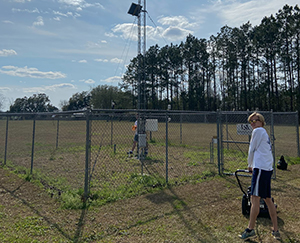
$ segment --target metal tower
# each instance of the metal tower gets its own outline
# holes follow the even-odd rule
[[[146,88],[145,83],[146,85],[145,78],[145,73],[144,58],[146,51],[146,0],[143,1],[143,7],[141,4],[141,0],[138,0],[138,4],[132,3],[132,4],[128,12],[128,14],[130,14],[137,17],[138,21],[138,46],[137,50],[138,64],[137,77],[138,75],[138,104],[137,108],[140,109],[146,109],[146,97],[145,92]],[[143,36],[142,33],[142,25],[143,27]]]

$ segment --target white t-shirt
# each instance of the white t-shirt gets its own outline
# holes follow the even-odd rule
[[[137,130],[138,121],[136,120],[134,124],[135,128],[136,126],[136,130],[135,134],[138,134],[138,128]]]
[[[256,168],[261,169],[268,171],[274,170],[273,169],[273,159],[272,148],[271,144],[270,139],[266,131],[263,127],[258,127],[253,130],[248,153],[248,167]]]

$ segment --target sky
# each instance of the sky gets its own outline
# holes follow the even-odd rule
[[[100,85],[108,85],[117,86],[131,59],[137,55],[138,47],[137,17],[127,14],[132,3],[138,3],[139,0],[0,0],[0,102],[2,102],[2,111],[7,111],[17,98],[29,97],[34,94],[45,93],[49,98],[51,104],[59,108],[62,101],[68,101],[73,94],[88,91]],[[258,25],[265,16],[275,15],[286,4],[293,6],[299,3],[295,0],[181,0],[148,0],[143,8],[146,12],[146,50],[156,44],[161,47],[186,41],[186,35],[191,34],[197,38],[209,39],[212,35],[216,36],[223,26],[238,27],[249,21],[253,26]],[[144,0],[140,3],[144,6]]]

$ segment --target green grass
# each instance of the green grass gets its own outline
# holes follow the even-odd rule
[[[285,159],[289,166],[290,165],[300,164],[300,158],[298,157],[294,158],[294,157],[285,156]]]
[[[102,121],[92,121],[89,173],[93,172],[90,184],[89,198],[87,202],[83,203],[86,150],[85,121],[60,121],[60,136],[56,137],[56,123],[48,122],[37,122],[36,138],[33,165],[33,174],[30,173],[31,161],[32,121],[19,121],[10,123],[8,147],[8,158],[6,162],[6,167],[18,174],[23,180],[37,185],[48,193],[49,197],[59,203],[60,209],[78,212],[90,209],[97,209],[135,198],[163,193],[175,187],[179,188],[191,185],[199,185],[216,180],[224,181],[224,177],[218,176],[216,145],[214,145],[214,158],[212,162],[209,148],[212,136],[216,135],[216,124],[199,124],[189,123],[183,124],[180,135],[178,123],[169,123],[168,145],[168,172],[166,170],[166,159],[165,124],[159,124],[159,131],[152,133],[152,138],[149,142],[149,153],[144,161],[128,158],[126,152],[131,148],[133,136],[130,122],[114,122],[112,131],[110,122]],[[295,140],[285,135],[294,136],[294,128],[280,126],[276,131],[276,156],[284,155],[289,166],[300,164],[300,158],[294,157],[297,152]],[[247,144],[231,143],[233,144],[223,144],[224,172],[232,173],[238,168],[247,168]],[[86,233],[86,242],[93,239],[105,242],[114,242],[106,232],[111,232],[121,237],[128,237],[131,233],[130,227],[113,226],[109,228],[101,228],[96,232]],[[173,195],[165,200],[172,205],[174,211],[162,214],[170,220],[180,220],[183,216],[179,213],[189,208],[190,202],[177,195]],[[164,219],[161,213],[149,219],[138,218],[130,225],[134,225],[140,222],[141,230],[146,235],[153,233],[151,223]],[[228,192],[233,189],[232,182],[226,181],[221,193],[219,200],[230,200],[233,196]],[[248,136],[236,135],[236,125],[228,125],[228,131],[235,141],[247,141]],[[221,238],[227,238],[227,232],[232,232],[236,227],[233,222],[221,226],[216,223],[225,232],[217,232]],[[211,232],[215,230],[215,226],[206,222],[201,226]],[[7,221],[7,213],[0,206],[0,219]],[[169,227],[164,224],[157,230],[163,232],[167,235]],[[180,228],[170,234],[170,239],[175,239],[172,235],[180,235]],[[290,190],[290,184],[284,184],[282,190]],[[33,219],[28,218],[30,227],[34,227]],[[299,188],[299,181],[294,179],[294,186]],[[199,186],[199,191],[211,189]],[[213,199],[220,192],[216,192],[213,196],[206,196]],[[0,151],[2,164],[4,155]],[[166,175],[168,173],[168,184],[166,184]],[[56,142],[58,137],[58,149],[56,147]],[[0,144],[4,148],[3,140]],[[156,206],[161,207],[162,203]],[[236,198],[240,199],[240,194]],[[193,224],[188,227],[193,228]]]
[[[209,243],[216,242],[238,242],[237,236],[246,226],[249,218],[241,216],[241,193],[235,180],[230,176],[219,176],[208,169],[199,174],[197,183],[184,183],[152,188],[149,192],[137,195],[133,199],[129,193],[127,197],[114,200],[119,194],[114,194],[107,183],[105,193],[97,192],[99,197],[106,197],[110,195],[112,200],[101,205],[94,203],[100,198],[89,201],[90,205],[83,208],[77,207],[78,197],[83,191],[68,195],[71,207],[58,209],[57,198],[50,198],[41,191],[30,192],[32,183],[24,184],[20,178],[16,178],[7,170],[0,169],[1,176],[0,219],[2,223],[0,227],[6,229],[0,231],[0,242],[7,242],[127,242],[205,242]],[[282,235],[282,242],[297,242],[300,236],[299,214],[296,208],[300,202],[297,196],[299,190],[298,177],[300,169],[298,165],[290,165],[290,171],[278,171],[278,179],[272,182],[273,194],[279,210],[278,218],[279,225]],[[258,217],[256,229],[258,242],[273,242],[270,236],[270,219]],[[149,176],[142,176],[138,174],[134,174],[129,178],[135,186],[149,187],[160,180]],[[15,189],[16,185],[23,185]],[[240,178],[246,181],[247,178]],[[2,190],[6,188],[10,191]],[[288,200],[293,197],[293,201]]]

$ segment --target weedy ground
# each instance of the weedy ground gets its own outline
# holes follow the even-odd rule
[[[241,214],[241,208],[242,194],[233,176],[210,175],[197,183],[163,188],[153,193],[146,194],[132,198],[119,200],[102,206],[92,206],[87,204],[85,208],[80,210],[62,209],[60,202],[57,198],[53,198],[44,190],[33,183],[23,179],[6,169],[0,167],[0,242],[108,242],[148,242],[162,242],[166,243],[177,242],[241,242],[237,235],[246,228],[249,219]],[[274,240],[271,236],[271,222],[269,218],[258,218],[256,226],[257,238],[251,242],[300,242],[300,164],[290,165],[287,171],[277,170],[276,180],[272,180],[272,194],[277,205],[279,227],[283,238],[279,241]],[[250,184],[250,178],[241,178],[243,185]]]

